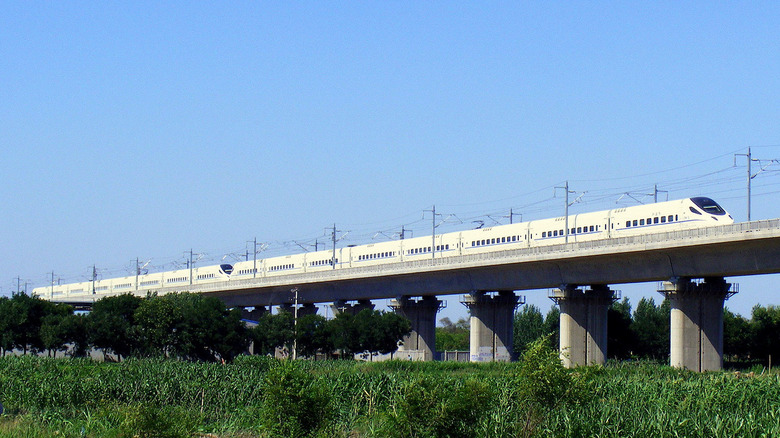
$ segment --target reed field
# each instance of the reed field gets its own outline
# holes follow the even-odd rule
[[[240,357],[228,365],[151,359],[106,363],[82,359],[53,359],[34,357],[0,357],[0,399],[5,411],[0,418],[0,437],[326,437],[652,437],[780,437],[780,379],[777,374],[720,372],[698,374],[649,363],[623,364],[563,370],[555,352],[540,343],[529,349],[519,363],[501,364],[427,363],[400,361],[361,363],[350,361],[280,361],[263,357]]]

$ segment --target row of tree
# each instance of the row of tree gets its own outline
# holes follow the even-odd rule
[[[90,312],[75,312],[72,306],[54,303],[20,293],[0,298],[0,349],[3,355],[14,349],[27,353],[52,355],[59,351],[66,351],[75,356],[84,356],[93,348],[119,357],[172,357],[188,360],[215,361],[230,361],[237,355],[247,352],[252,342],[257,354],[273,354],[278,350],[291,352],[296,344],[299,356],[313,356],[318,353],[328,355],[338,351],[342,354],[368,353],[388,353],[394,351],[402,337],[409,333],[411,328],[408,320],[393,313],[365,310],[355,315],[343,313],[330,321],[316,314],[298,318],[297,324],[289,312],[263,315],[254,327],[242,320],[240,309],[229,309],[217,298],[187,293],[168,294],[163,296],[151,295],[143,299],[129,294],[105,298],[95,302]]]
[[[260,317],[252,331],[254,354],[272,354],[279,349],[291,353],[294,347],[299,356],[315,357],[319,353],[330,357],[337,353],[342,357],[349,357],[359,353],[368,353],[372,358],[374,354],[391,354],[396,351],[402,338],[411,332],[411,324],[409,320],[395,313],[365,309],[356,314],[341,312],[332,319],[327,319],[320,315],[307,315],[299,317],[296,325],[291,312],[282,312],[275,314],[267,313]]]
[[[658,305],[650,298],[642,298],[633,311],[628,298],[614,303],[608,310],[608,342],[607,351],[609,358],[620,360],[635,359],[650,359],[662,362],[668,361],[670,349],[670,334],[671,306],[670,301],[665,299]],[[766,307],[757,304],[752,310],[750,319],[734,313],[727,308],[724,309],[724,355],[726,360],[745,363],[768,363],[770,355],[780,359],[780,308],[771,305]],[[516,353],[520,353],[534,340],[539,336],[550,333],[557,339],[559,310],[554,306],[544,318],[536,306],[524,306],[515,316],[514,348]]]
[[[663,300],[658,306],[652,298],[642,298],[633,311],[629,299],[625,298],[611,305],[608,311],[608,343],[607,350],[609,358],[620,360],[635,359],[650,359],[662,362],[668,361],[670,346],[670,320],[671,308],[669,300]],[[780,308],[771,305],[767,307],[757,305],[752,310],[750,320],[724,308],[724,354],[727,361],[747,363],[767,363],[772,355],[776,361],[780,360]],[[514,314],[514,353],[519,356],[535,340],[543,336],[552,335],[552,341],[557,344],[558,340],[560,312],[554,305],[545,316],[535,305],[526,305]],[[448,318],[442,318],[436,333],[437,350],[469,350],[469,322],[463,318],[454,323]]]

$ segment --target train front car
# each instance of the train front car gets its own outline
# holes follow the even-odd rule
[[[715,201],[706,197],[695,197],[687,199],[693,205],[689,205],[689,211],[693,214],[692,219],[696,219],[699,215],[700,217],[697,219],[705,221],[709,225],[721,225],[734,223],[733,217]]]
[[[199,284],[223,281],[227,281],[230,279],[230,275],[233,271],[233,266],[229,264],[221,264],[219,265],[215,265],[196,268],[194,274],[194,283]]]

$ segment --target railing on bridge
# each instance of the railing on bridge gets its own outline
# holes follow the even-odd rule
[[[534,247],[485,253],[403,262],[388,263],[381,265],[347,268],[331,271],[322,271],[277,277],[248,279],[202,285],[202,288],[212,290],[219,286],[231,285],[230,289],[237,288],[243,285],[257,287],[304,282],[316,282],[334,280],[347,274],[351,277],[381,276],[425,269],[445,269],[449,267],[468,265],[483,262],[514,260],[564,252],[572,252],[602,248],[626,246],[677,241],[706,237],[725,236],[755,231],[780,228],[780,219],[748,222],[712,227],[616,238],[538,247]]]
[[[763,230],[780,229],[780,219],[767,220],[738,223],[721,226],[598,240],[500,251],[485,253],[437,258],[425,260],[394,262],[380,265],[346,268],[335,270],[269,277],[253,278],[187,286],[187,291],[200,292],[223,290],[237,290],[249,288],[263,288],[291,284],[314,283],[341,280],[345,278],[356,279],[418,272],[422,270],[442,270],[491,264],[514,263],[525,260],[530,261],[552,255],[607,248],[617,248],[698,239],[706,237],[725,237]],[[158,292],[163,294],[167,292],[180,291],[181,287],[161,288]]]

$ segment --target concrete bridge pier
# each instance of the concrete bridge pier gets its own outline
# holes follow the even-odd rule
[[[498,294],[492,296],[483,291],[476,291],[464,296],[463,304],[469,308],[470,314],[470,362],[511,361],[513,358],[513,333],[514,311],[520,302],[520,298],[515,295],[513,291],[499,291]]]
[[[434,296],[424,296],[416,301],[407,295],[391,300],[390,306],[398,314],[410,320],[412,330],[410,334],[403,339],[402,344],[397,353],[396,358],[403,359],[431,361],[436,359],[435,344],[435,334],[436,314],[442,308],[443,302]]]
[[[671,308],[670,341],[670,360],[671,366],[700,372],[721,370],[723,365],[723,311],[724,301],[731,296],[732,284],[727,283],[723,277],[704,278],[702,283],[693,282],[688,279],[677,279],[663,283],[661,292],[670,300]]]
[[[332,311],[334,316],[339,314],[345,312],[355,315],[361,311],[365,309],[369,309],[373,310],[375,306],[370,300],[358,300],[357,303],[353,304],[348,303],[347,300],[340,299],[335,301],[331,306]]]
[[[595,285],[587,290],[582,290],[573,285],[565,285],[561,288],[553,290],[550,297],[560,306],[560,353],[564,366],[571,368],[582,365],[605,364],[607,355],[607,319],[608,308],[614,300],[615,294],[607,285]]]
[[[241,307],[241,318],[246,320],[257,321],[264,315],[268,313],[268,309],[264,306],[254,306],[254,308],[251,312],[244,307]]]
[[[316,314],[318,309],[314,303],[304,303],[298,306],[298,317]],[[289,303],[284,303],[279,306],[280,311],[288,312],[294,315],[295,313],[294,305]]]

